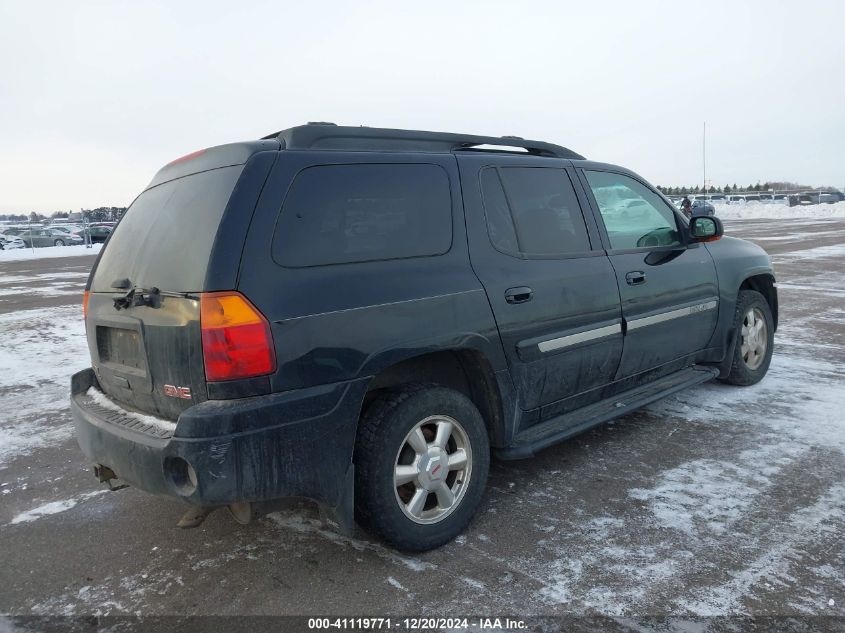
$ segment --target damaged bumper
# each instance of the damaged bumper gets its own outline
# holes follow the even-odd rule
[[[174,496],[199,506],[215,506],[246,502],[258,503],[293,497],[311,498],[331,510],[341,525],[351,525],[353,478],[352,458],[357,420],[350,412],[356,411],[366,389],[366,381],[361,380],[235,400],[206,401],[183,411],[171,434],[153,433],[131,428],[119,414],[99,406],[87,393],[91,387],[100,389],[92,369],[86,369],[72,377],[71,408],[79,445],[91,462],[109,468],[119,479],[150,493]]]

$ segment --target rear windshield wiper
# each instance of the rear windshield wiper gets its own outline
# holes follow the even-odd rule
[[[161,296],[178,297],[182,298],[191,296],[190,293],[166,291],[163,291],[154,286],[147,288],[136,286],[132,286],[129,279],[116,280],[112,285],[112,288],[123,290],[129,288],[126,293],[118,297],[113,298],[114,306],[116,310],[126,309],[138,306],[148,306],[154,308],[161,307]]]

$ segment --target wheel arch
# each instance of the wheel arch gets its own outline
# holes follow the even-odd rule
[[[368,386],[361,409],[362,415],[381,392],[404,384],[415,383],[431,383],[453,389],[467,396],[476,406],[484,419],[491,445],[496,446],[504,442],[505,432],[504,405],[493,366],[481,350],[465,348],[458,348],[428,352],[399,361],[386,367],[373,376]]]
[[[778,326],[778,299],[774,276],[770,273],[763,273],[746,277],[740,285],[739,290],[751,290],[759,292],[766,299],[772,314],[775,331]]]

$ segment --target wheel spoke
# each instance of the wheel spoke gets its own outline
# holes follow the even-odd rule
[[[412,498],[406,506],[408,512],[413,516],[420,518],[429,492],[422,488],[417,488]]]
[[[450,422],[444,421],[439,421],[437,427],[436,436],[433,443],[439,447],[445,449],[449,439],[451,437],[453,426]]]
[[[439,506],[445,509],[451,507],[455,500],[454,494],[444,481],[434,492],[435,492]]]
[[[394,482],[397,487],[417,480],[418,474],[418,470],[416,465],[397,465],[395,469]]]
[[[427,452],[428,444],[423,434],[422,429],[418,427],[408,436],[407,441],[416,454],[421,455]]]
[[[747,343],[743,342],[741,346],[741,354],[743,358],[747,358],[749,351],[749,347]]]
[[[450,471],[466,469],[467,463],[467,455],[464,449],[459,449],[448,456],[448,465]]]
[[[747,325],[743,325],[741,329],[741,336],[744,338],[748,336],[749,332],[749,328]]]

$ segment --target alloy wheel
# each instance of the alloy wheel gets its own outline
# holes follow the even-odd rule
[[[404,514],[415,523],[429,524],[441,521],[456,509],[465,495],[472,472],[472,451],[468,436],[461,424],[449,416],[435,415],[423,419],[407,434],[397,454],[394,469],[394,487],[396,500]]]

